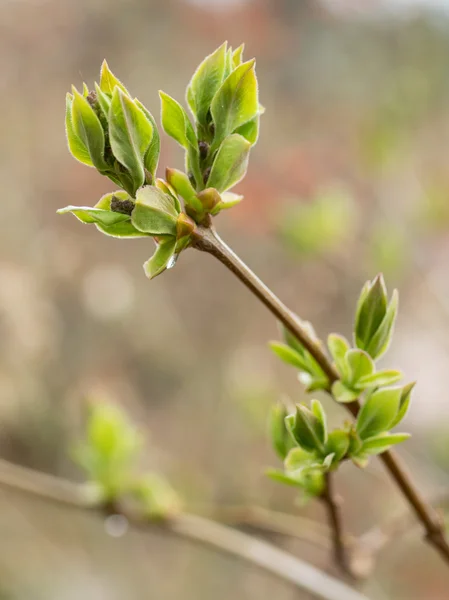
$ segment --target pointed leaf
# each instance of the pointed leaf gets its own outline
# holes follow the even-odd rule
[[[127,168],[132,177],[133,185],[133,195],[144,184],[145,178],[143,159],[153,137],[153,127],[143,112],[133,101],[130,97],[124,94],[120,88],[116,87],[113,94],[109,114],[109,131],[111,147],[115,157],[121,164]]]
[[[342,430],[336,430],[330,433],[329,433],[326,445],[326,452],[334,455],[334,462],[337,463],[343,459],[348,451],[349,447],[349,437],[348,433]]]
[[[73,91],[73,97],[71,111],[71,121],[74,132],[81,141],[87,150],[94,166],[101,171],[107,169],[107,165],[104,159],[105,141],[103,129],[99,119],[95,112],[87,100],[74,88]]]
[[[301,370],[306,370],[307,366],[302,356],[297,352],[293,349],[286,345],[278,342],[272,341],[269,345],[273,351],[280,359],[286,363],[291,365]]]
[[[154,179],[155,177],[160,155],[160,137],[156,122],[153,116],[139,100],[135,99],[136,105],[140,108],[152,125],[152,136],[151,141],[145,153],[144,160],[144,166]]]
[[[235,68],[239,66],[242,62],[243,53],[245,45],[243,42],[239,47],[234,50],[232,54],[233,62],[233,67]]]
[[[402,388],[395,388],[382,388],[370,394],[360,410],[357,420],[356,430],[360,437],[364,440],[389,430],[393,423],[398,412]]]
[[[240,181],[245,175],[248,167],[249,153],[251,145],[245,138],[237,134],[233,134],[225,139],[219,148],[214,160],[209,177],[207,181],[207,186],[216,188],[220,192],[226,191]]]
[[[324,444],[327,442],[328,433],[327,430],[327,418],[323,407],[319,400],[312,399],[311,404],[311,409],[321,426],[320,433],[319,431],[320,438]]]
[[[282,404],[277,404],[272,407],[269,420],[271,438],[272,444],[276,452],[281,459],[284,460],[289,451],[293,446],[293,441],[286,427],[285,420],[287,413],[285,406]]]
[[[297,443],[305,450],[309,452],[314,452],[318,451],[322,454],[324,450],[323,426],[314,414],[306,407],[302,405],[297,405],[295,420],[292,432]]]
[[[159,93],[161,101],[161,115],[162,125],[165,132],[176,140],[179,144],[185,148],[189,148],[189,146],[193,146],[197,147],[197,138],[187,114],[181,105],[167,94],[161,91]]]
[[[411,396],[412,391],[415,385],[415,381],[411,383],[406,385],[402,387],[398,413],[397,414],[393,422],[389,428],[392,428],[399,424],[403,419],[406,415],[409,407]]]
[[[223,82],[227,47],[226,42],[204,59],[195,72],[187,88],[187,100],[191,109],[197,120],[203,127],[208,127],[207,117],[213,97]]]
[[[286,475],[283,471],[275,469],[269,469],[265,472],[267,476],[274,481],[280,483],[294,487],[299,487],[298,481],[292,476]]]
[[[391,341],[394,329],[394,325],[397,314],[398,304],[399,299],[397,290],[394,290],[385,317],[374,335],[367,346],[367,351],[374,359],[378,359],[387,351]]]
[[[348,366],[345,358],[347,353],[350,349],[349,343],[344,337],[337,334],[330,334],[328,337],[328,347],[337,369],[339,373],[344,379],[348,379],[350,375]]]
[[[259,134],[260,116],[259,114],[243,125],[242,125],[235,130],[235,133],[239,134],[245,138],[251,145],[255,145],[258,139]]]
[[[72,106],[73,96],[67,93],[66,98],[66,121],[65,119],[67,141],[69,149],[73,157],[80,162],[88,166],[92,167],[94,166],[87,148],[81,139],[79,138],[74,129],[72,121]]]
[[[216,149],[225,138],[239,127],[256,116],[258,112],[258,91],[257,80],[255,72],[255,60],[251,60],[238,66],[225,80],[213,98],[211,106],[211,111],[215,126],[215,133],[214,144]]]
[[[168,266],[173,257],[176,244],[176,238],[169,238],[159,243],[155,252],[151,258],[144,264],[144,269],[147,276],[152,279],[164,271]]]
[[[298,447],[295,447],[290,450],[285,458],[284,465],[287,472],[297,471],[300,469],[308,467],[319,464],[316,456],[306,451],[302,448]]]
[[[58,210],[57,213],[60,214],[72,213],[82,222],[88,224],[96,223],[108,226],[116,224],[121,222],[130,220],[130,216],[128,215],[97,208],[85,207],[68,206]]]
[[[371,387],[380,387],[389,386],[399,381],[402,377],[402,372],[395,370],[384,370],[373,374],[365,376],[359,379],[356,385],[357,389],[365,389]]]
[[[129,93],[125,87],[115,76],[110,70],[106,61],[104,60],[101,67],[100,76],[100,86],[101,91],[110,96],[112,96],[116,87],[117,87],[125,94],[129,96]]]
[[[147,186],[138,190],[136,204],[132,214],[132,224],[140,231],[153,235],[169,235],[176,236],[177,216],[176,209],[170,196],[164,193],[156,187],[152,186]]]
[[[380,454],[390,449],[394,445],[404,442],[411,437],[409,433],[404,433],[388,434],[384,433],[379,435],[368,438],[363,441],[362,452],[366,454],[373,455]]]
[[[240,195],[229,191],[221,193],[221,201],[211,212],[212,215],[216,215],[223,210],[233,207],[240,203],[244,199],[243,195]]]

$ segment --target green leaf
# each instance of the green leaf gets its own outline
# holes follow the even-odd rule
[[[116,87],[113,94],[109,114],[109,131],[111,147],[115,157],[121,164],[127,168],[132,178],[132,196],[145,182],[144,164],[144,157],[153,137],[153,128],[151,123],[146,117],[144,113],[133,101],[130,97],[124,94],[120,88]]]
[[[365,286],[362,291],[363,301],[359,302],[355,327],[355,338],[357,347],[365,350],[384,319],[387,309],[387,292],[384,280],[382,275],[378,275],[369,285],[368,290]]]
[[[114,95],[115,88],[119,88],[123,93],[129,96],[129,93],[125,87],[115,76],[110,70],[106,61],[104,60],[101,67],[100,76],[100,87],[101,91],[110,96]]]
[[[323,425],[310,409],[302,405],[297,405],[295,420],[292,430],[294,438],[301,448],[309,452],[314,452],[318,451],[322,455],[324,452],[324,445],[325,439]]]
[[[223,210],[233,207],[240,203],[243,199],[243,195],[240,195],[229,191],[221,193],[221,201],[211,212],[212,215],[216,215]]]
[[[327,442],[328,433],[327,428],[327,418],[323,407],[319,400],[313,399],[311,401],[311,408],[312,412],[317,419],[321,427],[319,432],[320,438],[324,444]]]
[[[169,238],[159,243],[155,252],[151,258],[144,264],[144,269],[147,276],[152,279],[166,270],[173,257],[176,244],[176,238]]]
[[[359,379],[356,387],[360,389],[365,389],[371,387],[379,387],[388,386],[392,385],[398,381],[402,378],[402,372],[395,370],[384,370],[365,376]]]
[[[403,419],[406,415],[410,404],[411,394],[416,382],[411,383],[406,385],[402,387],[398,412],[393,422],[389,428],[392,428],[399,424]]]
[[[290,473],[305,468],[309,468],[310,466],[314,466],[319,465],[317,458],[314,454],[308,452],[302,448],[298,447],[293,447],[285,458],[284,465],[286,471]]]
[[[260,115],[258,114],[248,122],[242,125],[235,130],[235,133],[239,134],[245,138],[251,145],[255,145],[258,139],[259,131],[260,119]]]
[[[73,87],[73,97],[71,111],[71,121],[73,129],[76,135],[81,141],[87,150],[94,166],[101,171],[107,169],[107,165],[104,159],[105,139],[103,129],[99,119],[95,112],[87,100]]]
[[[69,149],[73,157],[80,162],[88,166],[92,167],[94,166],[87,148],[83,142],[75,132],[72,121],[72,106],[73,96],[67,92],[66,99],[66,118],[65,120],[67,140]]]
[[[225,138],[239,127],[253,118],[257,115],[259,106],[258,99],[258,91],[257,80],[255,72],[255,61],[254,59],[238,66],[225,80],[213,98],[211,105],[211,111],[215,126],[214,148],[217,148]]]
[[[392,388],[382,388],[370,394],[360,410],[357,420],[356,430],[360,437],[364,440],[389,430],[394,421],[399,409],[402,388],[394,387]]]
[[[360,379],[370,375],[374,372],[375,366],[370,356],[362,350],[358,349],[350,349],[347,353],[345,358],[350,375],[349,381],[347,382],[350,387],[355,386]]]
[[[190,107],[197,120],[203,127],[207,128],[209,124],[207,117],[213,97],[223,82],[227,47],[227,41],[216,50],[204,59],[195,72],[187,88],[187,100]]]
[[[102,233],[109,236],[117,238],[127,238],[148,237],[148,234],[141,232],[134,227],[129,216],[128,220],[124,220],[110,225],[106,225],[101,223],[96,223],[97,229]],[[119,190],[114,192],[105,194],[93,208],[111,211],[111,203],[114,198],[125,202],[130,201],[134,203],[129,195],[124,191]],[[117,215],[122,213],[113,213]]]
[[[144,160],[144,167],[151,175],[154,180],[155,177],[160,155],[160,138],[156,122],[153,116],[139,100],[135,99],[136,105],[140,108],[152,125],[152,136],[151,141],[145,153]]]
[[[336,334],[330,334],[328,337],[328,347],[337,369],[342,378],[347,379],[349,378],[349,371],[347,363],[345,359],[347,353],[350,349],[349,343],[343,336]]]
[[[209,177],[206,183],[208,187],[216,188],[220,192],[226,191],[240,181],[245,175],[248,167],[249,153],[251,145],[245,138],[237,134],[232,134],[226,138],[220,146],[214,160]]]
[[[60,214],[72,213],[82,222],[88,224],[94,223],[108,226],[116,224],[121,222],[130,220],[131,216],[98,208],[84,207],[68,206],[58,210],[57,213]]]
[[[233,67],[235,68],[239,66],[242,62],[243,53],[245,45],[243,42],[239,47],[234,50],[232,54],[233,63]]]
[[[371,455],[375,455],[380,454],[390,449],[394,445],[404,442],[411,437],[409,433],[400,433],[392,434],[382,433],[382,434],[365,439],[363,443],[362,450],[363,453]]]
[[[302,356],[296,351],[288,346],[279,342],[273,341],[268,344],[275,354],[284,362],[298,369],[303,370],[307,370],[307,364],[304,360]]]
[[[301,487],[297,480],[293,476],[285,474],[283,471],[275,469],[269,469],[265,472],[267,476],[274,481],[280,483],[294,487]]]
[[[349,389],[345,384],[340,381],[336,381],[332,386],[331,390],[333,396],[337,402],[342,403],[348,403],[353,401],[357,399],[358,395],[357,390]]]
[[[177,213],[171,197],[154,186],[146,186],[138,190],[137,195],[137,200],[131,217],[133,225],[140,231],[153,235],[167,235],[176,236]]]
[[[282,404],[277,404],[272,407],[269,419],[270,436],[273,447],[280,458],[284,460],[289,451],[293,446],[293,441],[291,436],[286,427],[285,420],[287,413],[285,406]]]
[[[349,447],[349,437],[348,433],[342,430],[334,430],[333,432],[329,433],[326,445],[326,453],[334,455],[333,463],[337,463],[343,459],[348,451]]]
[[[109,115],[109,111],[111,102],[111,97],[101,90],[100,86],[95,82],[95,90],[97,97],[97,99],[104,117],[107,119]]]
[[[390,344],[392,338],[395,320],[397,313],[399,299],[397,290],[393,290],[392,298],[387,310],[385,317],[374,335],[367,346],[367,352],[375,359],[380,358],[387,350]]]
[[[182,146],[187,149],[191,146],[197,147],[197,142],[196,135],[187,114],[181,105],[167,94],[161,91],[159,93],[161,101],[161,115],[162,125],[165,132],[172,137]]]

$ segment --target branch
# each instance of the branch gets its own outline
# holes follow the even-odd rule
[[[335,562],[340,568],[345,573],[352,578],[355,577],[350,560],[347,554],[341,511],[341,500],[335,495],[333,483],[333,473],[326,473],[325,478],[325,488],[320,498],[326,509],[332,536],[332,543]]]
[[[315,359],[329,378],[330,385],[338,379],[338,373],[317,342],[311,338],[294,313],[287,308],[282,302],[221,239],[212,227],[197,227],[194,247],[212,255],[237,276],[270,311],[303,345]],[[426,532],[426,539],[440,554],[449,565],[449,547],[445,534],[444,526],[437,514],[420,493],[411,480],[396,454],[390,450],[383,453],[380,457],[392,477],[411,506]],[[358,414],[360,407],[358,400],[344,405],[355,418]]]
[[[324,573],[315,567],[263,541],[201,517],[188,514],[182,514],[157,524],[142,516],[121,506],[114,506],[114,512],[123,515],[132,525],[141,529],[161,529],[165,531],[214,548],[221,552],[243,559],[304,590],[323,600],[369,600],[366,596]],[[74,483],[16,465],[0,459],[0,485],[68,507],[81,510],[95,510],[100,514],[109,515],[111,509],[90,501],[85,486]]]

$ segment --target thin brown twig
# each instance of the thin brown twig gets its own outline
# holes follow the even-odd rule
[[[135,527],[146,530],[162,531],[180,536],[242,559],[300,588],[308,591],[318,598],[325,600],[369,600],[366,596],[348,586],[343,582],[335,579],[311,565],[284,551],[266,542],[198,516],[184,513],[158,523],[153,522],[143,515],[115,503],[114,508],[116,513],[120,513]],[[16,465],[0,459],[0,485],[27,494],[74,509],[95,511],[105,516],[110,515],[111,507],[101,505],[91,499],[86,491],[86,486],[77,484]]]
[[[333,473],[328,472],[325,476],[325,488],[320,498],[324,504],[328,517],[329,524],[331,532],[333,553],[336,565],[347,575],[352,578],[355,577],[350,559],[347,552],[343,525],[343,521],[341,513],[341,502],[335,493],[334,486]]]
[[[196,227],[194,247],[214,256],[236,276],[304,346],[315,359],[329,378],[330,385],[338,379],[338,374],[319,344],[311,338],[296,315],[285,306],[282,302],[221,239],[212,227]],[[445,535],[445,529],[438,515],[421,494],[412,481],[397,455],[391,451],[384,452],[380,457],[385,466],[409,503],[426,531],[426,539],[440,554],[445,561],[449,564],[449,545]],[[358,414],[360,407],[358,400],[344,405],[355,418]]]

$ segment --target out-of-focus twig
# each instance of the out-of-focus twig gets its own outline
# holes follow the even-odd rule
[[[156,529],[184,537],[245,560],[302,589],[306,590],[322,600],[368,600],[366,596],[309,564],[286,552],[266,542],[199,516],[188,514],[181,514],[157,523],[132,510],[114,504],[114,512],[121,514],[134,526],[143,529]],[[89,499],[85,486],[76,484],[0,460],[0,485],[6,487],[72,508],[83,510],[95,510],[100,514],[110,515],[111,507],[103,507]]]

